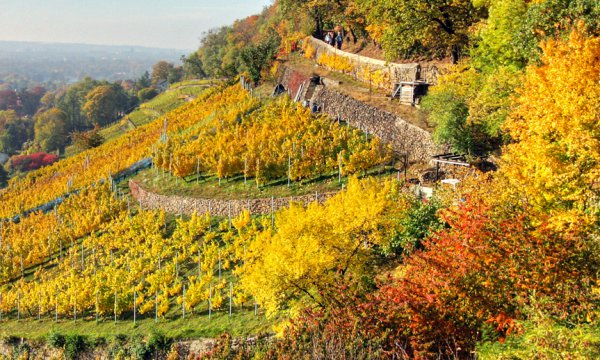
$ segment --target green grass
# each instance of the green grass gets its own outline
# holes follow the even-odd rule
[[[227,310],[214,311],[210,320],[206,311],[199,314],[187,314],[185,319],[181,318],[181,313],[174,315],[175,309],[171,312],[170,317],[160,318],[156,323],[151,313],[141,318],[139,314],[135,326],[131,315],[128,319],[121,318],[115,323],[113,318],[102,318],[97,323],[92,315],[84,319],[72,320],[61,319],[57,322],[48,315],[40,320],[3,320],[0,324],[0,337],[16,336],[33,340],[45,338],[50,331],[54,331],[65,334],[76,334],[94,337],[110,337],[117,334],[125,334],[129,336],[146,335],[155,329],[170,337],[178,339],[211,338],[227,332],[235,336],[240,336],[271,332],[273,321],[269,320],[260,312],[255,317],[253,309],[243,309],[235,308],[230,318]]]
[[[189,176],[183,179],[179,179],[167,173],[163,175],[160,169],[146,169],[132,178],[147,189],[155,193],[166,195],[174,195],[200,198],[223,199],[254,199],[259,198],[299,196],[317,192],[322,193],[336,191],[347,185],[348,177],[343,177],[339,182],[337,172],[302,182],[291,182],[289,187],[286,179],[274,180],[257,188],[256,182],[251,178],[244,182],[243,176],[220,180],[215,176]],[[395,170],[388,167],[372,169],[365,175],[377,177],[395,176]]]

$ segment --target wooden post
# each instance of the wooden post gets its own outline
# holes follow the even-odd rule
[[[57,322],[58,312],[58,288],[55,288],[55,322]]]
[[[232,227],[232,222],[231,205],[231,200],[229,200],[228,203],[228,224],[230,231]]]
[[[199,180],[200,164],[200,157],[197,157],[197,161],[196,174],[197,176],[196,183],[199,184]]]
[[[186,289],[185,285],[183,285],[182,300],[182,318],[185,319],[185,310],[186,312],[185,305],[185,301]]]
[[[115,291],[114,298],[114,319],[115,325],[117,322],[117,291]]]
[[[219,249],[218,254],[218,278],[220,281],[221,277],[221,252]]]
[[[271,202],[271,214],[272,226],[274,229],[274,198],[272,195]]]
[[[232,283],[230,280],[230,284],[229,299],[229,317],[233,316],[232,315]]]
[[[209,321],[212,317],[212,301],[211,303],[212,295],[212,282],[209,286],[209,297],[208,301],[209,313]]]
[[[98,297],[98,290],[96,290],[95,293],[95,319],[97,324],[98,322],[98,315],[99,317],[98,310],[99,306]]]
[[[199,247],[198,252],[198,275],[199,281],[201,278],[201,250]]]
[[[338,182],[341,183],[342,171],[342,160],[341,153],[338,153]]]
[[[77,319],[77,293],[75,289],[74,305],[73,303],[74,307],[73,308],[74,314],[74,321],[78,320]]]

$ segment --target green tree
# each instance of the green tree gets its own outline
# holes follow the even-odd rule
[[[474,7],[471,0],[384,0],[356,0],[367,16],[368,24],[378,26],[382,31],[380,41],[386,53],[386,57],[390,59],[409,56],[413,54],[426,52],[435,55],[446,56],[451,55],[454,61],[457,61],[462,50],[469,42],[469,28],[483,17],[485,12]]]
[[[145,71],[143,75],[138,79],[137,79],[135,84],[135,88],[139,90],[150,87],[152,84],[152,82],[149,71]]]
[[[60,95],[56,101],[56,106],[62,110],[67,115],[67,131],[79,131],[88,129],[92,126],[89,120],[82,111],[82,108],[86,101],[86,97],[89,92],[100,85],[101,83],[89,77],[86,77],[81,81],[73,85],[68,87],[64,93]],[[107,84],[105,81],[103,84]]]
[[[585,22],[585,31],[587,35],[594,36],[600,35],[600,3],[596,0],[546,0],[544,1],[530,2],[526,16],[519,30],[513,45],[522,51],[524,57],[539,62],[542,55],[542,50],[539,44],[544,40],[554,39],[559,36],[565,36],[569,34],[573,25],[580,21]]]
[[[479,34],[480,40],[472,51],[474,65],[479,69],[492,70],[500,66],[505,66],[515,70],[523,69],[529,60],[529,58],[523,51],[523,47],[518,45],[519,37],[519,33],[522,29],[522,25],[527,13],[528,6],[526,0],[495,0],[489,2],[488,6],[489,16]]]
[[[0,165],[0,188],[3,188],[7,186],[8,182],[8,172],[5,170],[3,165]]]
[[[243,49],[240,57],[244,65],[250,74],[252,79],[256,84],[260,79],[262,70],[270,65],[280,45],[280,38],[275,34],[271,34],[271,36],[265,40],[255,45],[250,45]]]
[[[229,42],[229,38],[233,36],[233,28],[225,26],[217,29],[212,29],[205,33],[201,41],[201,46],[197,53],[202,63],[204,72],[210,77],[231,77],[236,75],[239,67],[239,49]]]
[[[20,150],[25,142],[29,140],[33,137],[33,128],[31,120],[20,118],[14,110],[8,110],[6,111],[0,111],[0,152],[11,154],[13,154]]]
[[[144,88],[140,90],[137,94],[138,98],[142,102],[150,100],[158,95],[158,91],[154,88],[148,87],[149,88]]]
[[[69,140],[67,126],[67,115],[61,110],[53,107],[52,109],[39,113],[35,117],[35,141],[40,144],[43,151],[48,152],[58,150],[62,152]]]
[[[183,70],[185,78],[202,78],[206,77],[206,73],[204,72],[202,60],[196,51],[187,56],[182,56],[181,58],[183,65]]]
[[[423,109],[428,112],[429,118],[435,125],[434,139],[439,143],[450,145],[454,151],[465,154],[481,155],[497,149],[503,144],[505,136],[501,128],[511,109],[511,96],[518,85],[522,74],[505,67],[501,67],[492,72],[486,73],[478,71],[468,64],[453,66],[450,73],[440,77],[438,83],[423,100]]]

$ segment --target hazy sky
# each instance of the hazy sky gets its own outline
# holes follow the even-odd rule
[[[58,42],[121,45],[137,45],[191,50],[199,47],[199,39],[203,32],[211,28],[232,23],[236,19],[260,12],[271,0],[0,0],[0,40]]]

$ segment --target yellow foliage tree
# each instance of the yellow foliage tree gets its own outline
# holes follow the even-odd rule
[[[356,278],[371,273],[377,248],[386,246],[397,230],[397,219],[399,212],[407,207],[407,203],[399,200],[397,183],[389,181],[381,184],[371,179],[360,181],[352,178],[347,189],[321,205],[315,201],[306,208],[296,204],[276,214],[274,229],[266,222],[266,228],[251,240],[243,257],[243,264],[238,270],[240,277],[240,287],[255,298],[258,303],[265,308],[268,314],[275,314],[278,310],[287,308],[292,313],[307,305],[325,305],[335,300],[335,296],[328,293],[338,283],[349,276]]]
[[[536,210],[552,213],[558,226],[578,221],[596,211],[593,205],[597,200],[600,169],[600,38],[585,37],[580,29],[575,29],[567,40],[552,40],[543,45],[544,54],[541,66],[528,68],[520,96],[506,126],[515,143],[508,146],[504,158],[504,175],[519,189]]]

